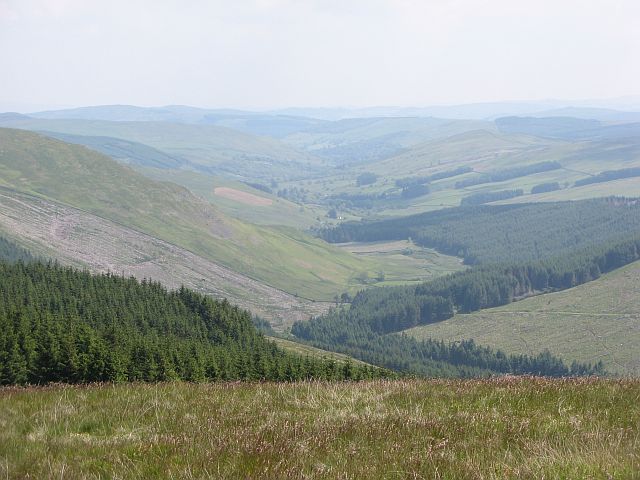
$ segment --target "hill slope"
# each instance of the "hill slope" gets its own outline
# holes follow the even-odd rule
[[[197,125],[162,122],[114,122],[110,121],[65,119],[55,120],[26,118],[10,119],[0,119],[0,126],[28,130],[80,136],[117,138],[146,145],[173,157],[181,158],[201,167],[212,171],[250,178],[292,177],[305,175],[322,165],[322,160],[307,153],[298,151],[274,139],[255,136],[228,128],[211,125]]]
[[[303,320],[327,310],[329,304],[306,300],[265,284],[178,246],[87,212],[36,197],[0,188],[0,232],[28,247],[30,251],[44,258],[54,258],[65,264],[88,268],[94,272],[114,272],[142,279],[146,278],[158,281],[169,288],[176,289],[183,285],[198,292],[219,298],[223,297],[269,320],[275,329],[281,330],[295,320]]]
[[[67,144],[33,133],[17,130],[1,129],[0,134],[0,185],[15,191],[30,194],[72,207],[157,238],[250,277],[287,292],[314,299],[332,299],[334,295],[359,284],[354,275],[359,272],[384,270],[384,265],[366,258],[360,258],[292,230],[286,232],[250,225],[225,216],[210,204],[175,184],[155,182],[108,158],[83,147]]]
[[[640,375],[640,290],[640,262],[636,262],[605,275],[598,279],[565,291],[541,295],[507,305],[470,314],[458,315],[444,321],[407,330],[405,333],[416,338],[431,338],[449,341],[471,338],[482,344],[491,345],[509,352],[537,352],[542,344],[549,348],[551,352],[567,361],[593,362],[602,360],[609,371],[627,375]]]

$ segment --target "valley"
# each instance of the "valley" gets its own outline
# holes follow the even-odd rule
[[[640,2],[634,0],[570,2],[446,1],[156,1],[0,0],[0,245],[0,479],[127,479],[420,480],[640,479],[640,62]]]

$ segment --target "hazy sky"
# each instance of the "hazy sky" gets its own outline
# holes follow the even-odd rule
[[[412,106],[504,100],[601,98],[640,94],[640,0],[147,0],[0,0],[0,105],[18,108],[118,103],[144,105],[185,104],[212,107],[265,108],[292,106],[355,106],[390,105]]]

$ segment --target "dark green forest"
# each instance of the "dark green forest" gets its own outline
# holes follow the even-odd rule
[[[292,333],[301,339],[319,347],[343,352],[364,360],[394,369],[421,374],[459,376],[498,373],[549,375],[602,374],[602,365],[573,364],[568,366],[545,351],[536,357],[512,356],[475,345],[472,341],[450,344],[428,340],[421,342],[398,333],[412,327],[444,320],[454,315],[507,304],[530,295],[566,289],[596,279],[602,274],[640,259],[640,204],[635,200],[612,197],[605,199],[570,202],[492,206],[461,207],[375,222],[349,222],[319,233],[326,239],[333,242],[394,240],[411,238],[415,243],[463,257],[473,268],[417,285],[373,288],[359,292],[347,308],[335,309],[328,314],[293,326]]]
[[[555,161],[548,161],[534,164],[510,168],[486,173],[456,182],[455,187],[458,189],[481,184],[505,181],[529,175],[558,169],[562,167],[560,163]]]
[[[34,260],[34,259],[30,252],[20,247],[14,243],[0,236],[0,260],[4,260],[10,262],[15,262],[20,260],[24,262],[28,262]]]
[[[461,206],[479,205],[522,196],[525,192],[521,189],[515,189],[513,190],[506,190],[487,192],[480,192],[464,197],[461,201]]]
[[[536,194],[554,191],[560,190],[561,188],[559,183],[557,182],[548,182],[550,183],[546,183],[535,185],[531,190],[531,194]]]
[[[192,381],[240,380],[362,379],[390,375],[386,371],[372,367],[305,357],[284,352],[257,331],[249,313],[227,302],[215,300],[184,288],[169,292],[161,284],[108,274],[96,275],[51,263],[34,262],[24,263],[20,258],[15,264],[0,259],[0,384],[43,384],[51,382],[82,383],[100,381],[159,381],[177,379]],[[5,257],[15,259],[20,250],[3,241]]]
[[[428,183],[472,172],[473,171],[472,167],[464,166],[451,170],[438,172],[431,175],[424,176],[408,177],[395,180],[395,185],[400,188],[402,188],[414,185],[428,184]]]
[[[349,309],[337,309],[324,316],[294,324],[291,332],[299,338],[319,347],[343,352],[364,360],[398,370],[427,375],[460,376],[493,373],[531,374],[553,376],[592,374],[602,374],[602,365],[573,364],[569,367],[546,351],[535,357],[506,355],[501,352],[476,346],[472,341],[450,344],[428,340],[420,342],[402,335],[389,335],[415,326],[439,321],[452,317],[456,312],[465,313],[506,304],[526,295],[569,288],[596,279],[602,274],[640,259],[640,238],[624,242],[589,248],[575,254],[527,264],[480,266],[415,286],[373,288],[359,292],[354,298]]]
[[[348,222],[317,232],[321,237],[332,243],[397,240],[410,238],[418,245],[436,249],[443,253],[463,257],[466,264],[521,263],[572,254],[582,249],[625,240],[630,236],[640,234],[640,201],[616,197],[609,198],[579,201],[527,204],[470,206],[445,209],[421,214],[376,221]]]
[[[631,178],[640,176],[640,168],[636,167],[637,168],[629,168],[617,170],[604,171],[598,174],[578,180],[574,184],[576,187],[590,184],[606,182],[620,179]]]

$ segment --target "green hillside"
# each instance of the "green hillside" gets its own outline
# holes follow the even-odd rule
[[[258,225],[277,225],[297,228],[304,230],[319,223],[318,217],[324,220],[326,216],[326,210],[322,207],[311,205],[299,205],[277,196],[254,188],[243,182],[218,175],[211,175],[206,173],[187,170],[172,170],[161,168],[137,167],[133,167],[146,176],[159,181],[170,181],[186,187],[195,194],[207,200],[229,216]],[[221,187],[244,193],[249,193],[252,197],[246,200],[216,194],[216,189]],[[257,204],[253,199],[253,195],[265,200]]]
[[[68,143],[72,143],[86,146],[91,149],[97,151],[123,163],[143,167],[149,167],[161,169],[177,169],[190,165],[188,162],[181,158],[169,155],[146,145],[118,138],[102,136],[91,136],[75,135],[51,132],[47,132],[47,136],[53,137]]]
[[[138,230],[188,250],[243,274],[290,293],[318,300],[332,300],[335,294],[363,286],[358,276],[364,272],[370,275],[383,270],[389,282],[397,275],[405,276],[412,271],[416,280],[431,275],[425,262],[415,262],[398,266],[381,258],[363,258],[355,256],[297,231],[259,227],[227,217],[209,203],[195,196],[188,190],[175,184],[155,182],[102,155],[82,147],[65,143],[22,130],[0,129],[0,186],[32,194],[69,205]]]
[[[490,122],[471,120],[454,120],[426,117],[372,117],[370,118],[352,118],[310,126],[304,130],[287,136],[284,140],[290,144],[332,159],[338,163],[361,163],[387,157],[397,151],[428,140],[447,137],[464,132],[479,129],[496,130]],[[378,150],[378,153],[367,150]]]
[[[528,135],[498,133],[487,130],[476,130],[416,144],[395,155],[363,165],[352,165],[304,183],[308,198],[315,202],[335,208],[342,217],[393,216],[417,213],[459,205],[465,198],[480,194],[485,195],[501,191],[522,190],[524,195],[502,202],[509,203],[544,201],[551,199],[580,199],[618,194],[629,196],[640,196],[640,182],[615,181],[624,186],[621,192],[616,190],[618,184],[610,182],[575,187],[575,183],[607,171],[640,167],[640,143],[637,136],[595,139],[593,141],[539,138]],[[536,185],[558,182],[559,190],[541,196],[529,194]],[[421,179],[428,185],[424,192],[406,196],[402,186],[413,181],[419,184]],[[357,185],[357,177],[365,172],[376,174],[376,181],[367,185]],[[468,172],[444,178],[437,176],[458,169],[464,169]],[[535,166],[554,165],[545,171]],[[289,188],[297,185],[290,183]]]
[[[24,118],[0,120],[0,126],[38,131],[80,136],[117,138],[146,145],[173,157],[177,157],[213,171],[251,178],[291,177],[305,175],[318,169],[322,164],[321,160],[307,153],[298,151],[274,139],[252,135],[227,128],[210,125],[195,125],[164,122],[116,122],[93,120],[80,120],[64,119],[56,120]]]
[[[469,314],[455,316],[444,321],[407,330],[405,333],[416,338],[430,338],[450,341],[471,338],[484,345],[490,345],[512,353],[517,352],[534,353],[543,345],[553,353],[568,361],[594,362],[602,360],[609,371],[625,375],[640,375],[640,357],[638,353],[640,336],[640,261],[604,275],[598,279],[565,291],[541,295],[499,307]]]

